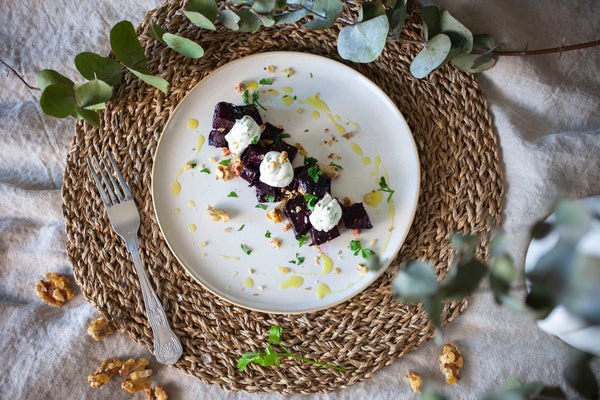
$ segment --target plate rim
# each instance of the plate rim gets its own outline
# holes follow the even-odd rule
[[[405,243],[406,238],[413,225],[421,192],[421,169],[419,153],[412,131],[406,119],[395,103],[386,92],[377,85],[368,77],[358,71],[339,61],[325,56],[297,51],[266,51],[236,58],[211,71],[193,86],[178,103],[171,113],[164,126],[158,139],[152,160],[151,183],[151,192],[154,214],[162,236],[172,254],[183,269],[190,276],[206,290],[219,298],[244,309],[257,312],[282,315],[294,315],[311,313],[331,308],[349,300],[363,292],[383,275],[397,257],[402,247]],[[381,266],[368,284],[360,289],[339,300],[329,304],[309,309],[291,311],[266,309],[241,303],[218,293],[203,282],[182,260],[169,241],[159,215],[156,203],[155,190],[156,158],[165,133],[176,113],[188,97],[206,80],[221,70],[231,66],[231,65],[251,58],[262,57],[270,55],[285,56],[286,54],[305,57],[323,59],[360,76],[376,91],[388,101],[398,112],[410,139],[416,160],[416,169],[417,183],[414,201],[407,228],[400,239],[400,243],[385,265]]]

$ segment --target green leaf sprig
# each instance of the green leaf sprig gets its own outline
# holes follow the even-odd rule
[[[310,194],[305,194],[304,197],[307,203],[307,207],[310,211],[314,211],[314,208],[317,203],[319,199],[317,196]]]
[[[393,194],[395,191],[390,188],[387,183],[385,177],[382,176],[378,182],[380,187],[379,189],[380,191],[389,193],[389,195],[387,199],[387,202],[390,202]]]
[[[368,258],[375,253],[372,249],[368,248],[363,248],[361,242],[358,240],[352,240],[350,243],[350,250],[353,251],[355,256],[356,256],[360,253],[362,257],[362,258],[366,259]]]
[[[347,372],[346,369],[297,356],[293,354],[281,344],[281,340],[282,328],[276,325],[271,327],[269,334],[268,343],[264,352],[260,353],[248,352],[244,353],[237,363],[237,367],[239,371],[244,371],[247,365],[251,363],[255,363],[264,366],[273,366],[271,365],[281,366],[280,357],[289,357],[313,364],[345,372]],[[271,345],[278,345],[285,352],[276,352]]]
[[[323,171],[319,168],[319,166],[315,164],[308,168],[307,172],[310,177],[312,178],[315,183],[318,182],[320,176],[323,175]]]

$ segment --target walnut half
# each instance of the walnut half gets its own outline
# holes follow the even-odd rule
[[[103,339],[107,336],[111,334],[115,331],[115,327],[111,322],[107,321],[104,316],[100,316],[100,317],[90,323],[87,329],[87,334],[94,340],[98,341]]]
[[[92,389],[93,388],[97,388],[102,386],[109,382],[112,377],[117,373],[122,364],[122,361],[118,359],[108,359],[110,360],[103,361],[97,369],[96,372],[88,376],[88,381]]]
[[[36,286],[36,295],[42,300],[48,304],[55,307],[61,307],[65,302],[73,297],[74,293],[66,276],[59,273],[46,273],[42,280],[37,281]]]
[[[444,346],[442,355],[440,355],[439,359],[441,363],[440,369],[446,378],[446,382],[449,384],[456,384],[456,380],[460,380],[460,370],[463,366],[463,358],[461,357],[461,353],[458,349],[454,344],[446,344]]]
[[[168,398],[166,392],[163,387],[162,387],[158,385],[153,389],[149,386],[145,387],[144,392],[145,390],[145,400],[167,400]]]
[[[229,218],[228,214],[224,211],[213,207],[209,205],[206,212],[211,220],[216,221],[221,221],[226,222],[230,219]]]
[[[147,359],[142,358],[138,360],[134,359],[127,360],[122,366],[119,371],[120,376],[129,374],[129,377],[122,384],[122,389],[132,393],[142,390],[151,383],[153,371],[146,368],[149,364]]]

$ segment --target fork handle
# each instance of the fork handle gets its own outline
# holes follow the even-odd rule
[[[182,347],[179,340],[170,327],[163,307],[152,287],[144,268],[143,264],[139,251],[139,243],[137,233],[128,233],[125,237],[127,249],[132,256],[142,292],[146,313],[152,329],[154,337],[154,350],[157,361],[164,364],[171,365],[175,363],[180,357],[182,353]]]

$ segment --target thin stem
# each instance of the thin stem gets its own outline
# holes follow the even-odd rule
[[[323,19],[330,19],[326,17],[326,16],[318,14],[311,9],[304,6],[305,5],[300,5],[300,7],[296,8],[296,10],[303,9],[307,11],[308,13]],[[339,17],[335,20],[344,23],[348,25],[355,25],[356,23],[355,21],[347,19],[342,17]]]
[[[485,50],[478,50],[472,51],[472,54],[482,54],[486,53],[493,56],[525,56],[547,54],[555,53],[559,53],[587,48],[595,47],[600,45],[600,40],[596,40],[594,41],[566,46],[562,46],[544,49],[532,50],[524,50],[520,51],[508,50],[505,51],[501,50],[495,50],[489,53]]]
[[[41,89],[33,86],[26,82],[24,78],[14,69],[4,61],[1,58],[0,61],[3,64],[19,78],[29,89],[34,90],[41,91]]]

